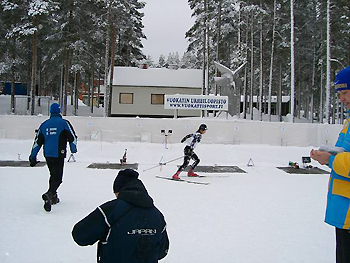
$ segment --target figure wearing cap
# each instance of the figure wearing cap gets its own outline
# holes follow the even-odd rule
[[[183,163],[179,168],[172,178],[178,180],[180,179],[179,174],[188,166],[191,159],[195,161],[189,166],[188,175],[190,177],[196,177],[199,175],[195,173],[194,172],[195,167],[199,164],[200,160],[197,155],[194,151],[194,149],[199,142],[201,141],[202,137],[202,135],[206,133],[207,128],[207,124],[201,124],[196,132],[194,133],[189,134],[182,138],[181,143],[185,142],[188,139],[187,144],[184,149],[184,159]]]
[[[339,94],[339,98],[342,103],[347,107],[349,113],[350,107],[350,66],[349,66],[339,72],[336,77],[335,82],[335,86],[336,90]]]
[[[69,143],[70,151],[72,153],[77,153],[77,137],[72,125],[69,121],[62,118],[59,104],[53,103],[50,108],[50,118],[42,123],[37,131],[29,158],[30,166],[33,167],[38,163],[37,159],[37,155],[43,145],[43,153],[50,173],[49,186],[48,190],[42,196],[45,211],[50,212],[51,210],[51,205],[59,203],[60,199],[58,198],[57,191],[62,182],[64,165],[64,159],[66,158],[67,148],[67,143]]]
[[[130,169],[120,170],[114,181],[113,186],[113,192],[117,198],[101,205],[74,226],[72,233],[73,238],[76,243],[81,246],[93,245],[98,242],[97,257],[99,263],[109,262],[148,263],[155,263],[167,255],[169,247],[169,242],[166,229],[166,223],[163,214],[156,208],[143,183],[138,178],[139,175],[137,171]]]
[[[339,135],[335,146],[338,147],[343,148],[344,151],[337,153],[337,154],[319,150],[311,150],[310,157],[323,165],[327,165],[331,169],[327,199],[327,204],[325,218],[325,222],[335,227],[336,241],[336,263],[346,263],[350,262],[350,132],[349,125],[350,119],[348,118],[345,123],[344,126]],[[335,88],[339,95],[339,99],[347,108],[350,113],[350,65],[348,67],[342,70],[336,75],[335,84]]]

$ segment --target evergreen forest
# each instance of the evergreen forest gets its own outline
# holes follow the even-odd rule
[[[109,77],[109,69],[115,66],[125,66],[136,67],[146,63],[151,67],[165,67],[170,64],[176,64],[180,68],[194,68],[203,70],[203,94],[215,94],[220,93],[213,78],[221,75],[213,62],[217,62],[232,70],[244,65],[237,77],[241,85],[237,85],[238,93],[244,97],[243,118],[256,107],[262,115],[281,114],[280,109],[271,109],[271,98],[276,97],[280,102],[283,95],[290,97],[290,114],[294,117],[298,117],[302,114],[311,121],[334,123],[345,116],[343,107],[339,104],[332,84],[336,73],[350,64],[350,6],[348,0],[244,0],[188,0],[195,21],[184,36],[189,42],[187,50],[184,54],[169,54],[167,59],[163,54],[158,58],[153,58],[143,53],[142,40],[147,38],[143,31],[143,9],[146,3],[141,0],[0,0],[0,81],[12,82],[11,111],[15,113],[14,82],[27,83],[28,95],[28,113],[34,115],[38,96],[57,96],[61,102],[63,115],[65,115],[67,104],[75,104],[82,81],[89,89],[89,94],[94,94],[94,90],[99,88],[101,79],[106,83]],[[105,116],[110,116],[110,89],[107,85],[104,106]],[[253,105],[253,97],[257,98]]]

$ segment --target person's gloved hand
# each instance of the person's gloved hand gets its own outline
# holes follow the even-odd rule
[[[36,158],[33,158],[29,157],[30,166],[33,167],[38,163],[39,163],[39,160],[38,162]]]

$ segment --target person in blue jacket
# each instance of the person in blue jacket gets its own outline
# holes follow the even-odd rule
[[[43,194],[42,198],[44,201],[44,210],[50,213],[52,204],[56,204],[60,201],[57,194],[57,190],[62,182],[64,165],[64,161],[67,151],[67,142],[69,142],[71,153],[77,153],[77,137],[73,128],[73,127],[69,121],[62,118],[59,104],[53,103],[50,108],[50,118],[42,123],[37,131],[36,135],[29,158],[30,166],[33,167],[38,163],[37,159],[37,155],[43,145],[43,151],[50,174],[49,185],[48,191]]]
[[[350,263],[350,131],[349,127],[350,123],[350,117],[344,122],[344,126],[340,133],[337,141],[335,145],[338,148],[332,149],[331,152],[319,150],[311,150],[310,157],[317,161],[323,165],[328,165],[331,169],[327,199],[327,205],[325,218],[325,222],[335,227],[336,237],[336,263]],[[350,115],[350,65],[337,74],[335,81],[336,90],[339,94],[339,99],[347,108]],[[340,148],[340,151],[334,151]]]
[[[83,246],[92,245],[98,242],[97,253],[97,262],[104,263],[110,262],[127,263],[155,263],[167,255],[169,247],[169,241],[166,229],[166,223],[163,215],[155,206],[144,185],[138,178],[139,174],[134,170],[130,169],[120,170],[114,182],[113,188],[116,198],[101,205],[80,221],[73,226],[72,235],[73,239],[78,245]]]

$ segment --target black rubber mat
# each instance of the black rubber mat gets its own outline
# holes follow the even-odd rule
[[[331,172],[326,171],[316,167],[308,168],[298,168],[298,169],[291,167],[277,167],[277,168],[282,170],[290,174],[328,174]]]
[[[246,172],[237,166],[198,166],[195,168],[195,172],[214,173],[246,173]],[[187,171],[188,170],[188,166],[185,170]],[[180,167],[179,165],[178,167]]]
[[[138,163],[125,164],[121,165],[120,163],[92,163],[86,168],[103,169],[116,169],[120,170],[125,169],[132,169],[137,170],[138,168]]]
[[[22,161],[4,160],[6,161],[2,160],[4,161],[0,161],[0,167],[30,167],[29,162],[30,161]],[[38,162],[35,167],[42,167],[46,165],[46,162]]]

